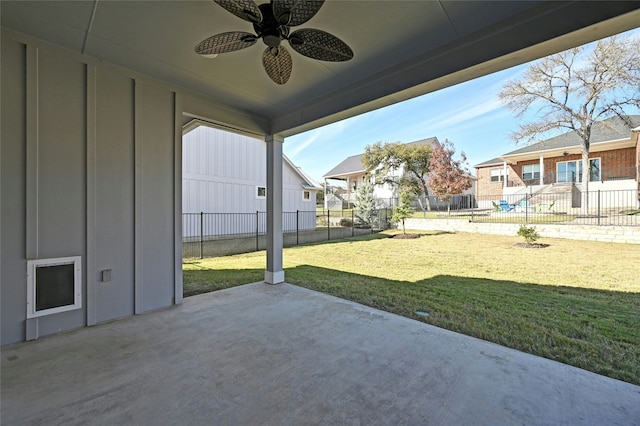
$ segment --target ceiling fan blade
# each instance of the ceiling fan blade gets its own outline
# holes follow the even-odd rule
[[[236,16],[246,21],[254,23],[258,23],[262,21],[262,14],[258,6],[254,0],[213,0],[222,7]]]
[[[282,85],[288,81],[292,71],[292,59],[288,51],[282,46],[278,46],[273,48],[267,47],[263,54],[263,65],[269,77],[276,83]]]
[[[300,25],[308,21],[316,14],[323,4],[325,0],[272,0],[273,13],[276,19],[281,25],[292,26]]]
[[[347,44],[332,34],[320,30],[312,29],[301,29],[293,32],[289,37],[289,43],[294,50],[303,55],[314,59],[335,62],[346,61],[353,58],[353,52]]]
[[[251,46],[256,43],[258,37],[253,34],[246,32],[226,32],[212,36],[204,40],[195,46],[195,52],[202,55],[218,54],[230,52],[242,49]]]

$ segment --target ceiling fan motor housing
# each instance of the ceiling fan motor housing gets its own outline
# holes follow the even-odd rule
[[[283,14],[278,20],[274,15],[272,5],[269,3],[265,3],[258,6],[262,14],[262,21],[253,23],[254,29],[258,35],[268,47],[273,48],[279,46],[282,40],[287,38],[288,34],[288,28],[285,26],[289,19],[289,14]],[[286,22],[282,23],[285,18]]]

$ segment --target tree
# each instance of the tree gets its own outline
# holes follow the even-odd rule
[[[362,161],[366,170],[376,176],[376,183],[386,183],[395,187],[401,191],[407,190],[416,195],[423,211],[429,208],[428,199],[427,173],[429,172],[429,164],[431,156],[432,148],[428,143],[403,144],[399,142],[389,143],[377,142],[371,146],[366,146]],[[403,175],[398,177],[393,174],[399,170],[403,170]]]
[[[365,179],[363,183],[358,187],[356,191],[355,204],[356,214],[365,221],[369,225],[373,225],[373,220],[377,213],[375,203],[374,189],[372,184],[369,179]]]
[[[430,171],[428,175],[429,184],[433,192],[441,200],[448,201],[454,195],[460,194],[464,191],[471,187],[471,179],[467,167],[465,154],[461,151],[459,160],[454,160],[455,149],[453,145],[449,140],[445,140],[445,142],[436,146],[433,150],[430,163]]]
[[[624,109],[630,107],[640,108],[640,40],[636,38],[620,38],[615,36],[597,42],[592,48],[578,47],[542,59],[530,65],[522,78],[507,83],[499,94],[500,99],[520,118],[527,111],[537,108],[537,121],[522,124],[510,137],[517,142],[533,142],[536,137],[553,130],[564,129],[575,132],[581,139],[582,161],[582,188],[585,207],[588,207],[588,184],[590,175],[589,156],[591,129],[594,123],[616,115],[629,124],[629,119]]]
[[[398,206],[394,208],[394,212],[392,218],[392,222],[400,222],[401,224],[403,234],[406,234],[405,225],[405,219],[410,217],[414,210],[411,204],[415,199],[415,194],[406,188],[400,191],[400,202]]]
[[[321,191],[317,191],[316,194],[316,205],[324,205],[325,194],[326,190],[326,184],[327,183],[323,184],[323,190]]]
[[[528,227],[524,225],[520,225],[520,227],[517,233],[518,236],[522,236],[525,239],[526,243],[530,245],[534,243],[540,238],[540,236],[535,227]]]

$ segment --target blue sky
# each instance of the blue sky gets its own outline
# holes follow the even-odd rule
[[[441,141],[448,139],[454,144],[457,152],[464,151],[471,171],[475,172],[474,165],[518,148],[507,136],[517,129],[519,122],[513,113],[500,103],[497,95],[504,83],[519,76],[527,68],[525,64],[483,77],[325,126],[287,138],[283,148],[284,152],[294,163],[319,182],[323,181],[322,176],[346,157],[364,152],[365,147],[376,142],[410,142],[435,136]],[[624,35],[640,34],[640,30],[636,29]]]

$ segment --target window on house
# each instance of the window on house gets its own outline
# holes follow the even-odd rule
[[[540,165],[538,164],[533,164],[531,165],[524,165],[522,169],[522,178],[524,181],[538,179],[540,178]]]
[[[306,201],[310,201],[311,197],[310,195],[310,191],[303,191],[303,200]]]
[[[262,186],[257,186],[256,189],[256,197],[259,198],[266,198],[266,187]]]
[[[575,160],[573,161],[560,162],[556,164],[557,172],[557,177],[556,181],[560,183],[565,182],[582,182],[582,160]],[[590,181],[596,181],[601,180],[601,165],[600,158],[590,159],[590,169],[589,171]]]
[[[495,169],[491,169],[490,174],[490,178],[491,182],[503,182],[504,180],[504,169],[502,168],[497,168]]]
[[[600,158],[595,158],[597,159],[590,159],[590,181],[597,181],[601,180],[601,171]]]

